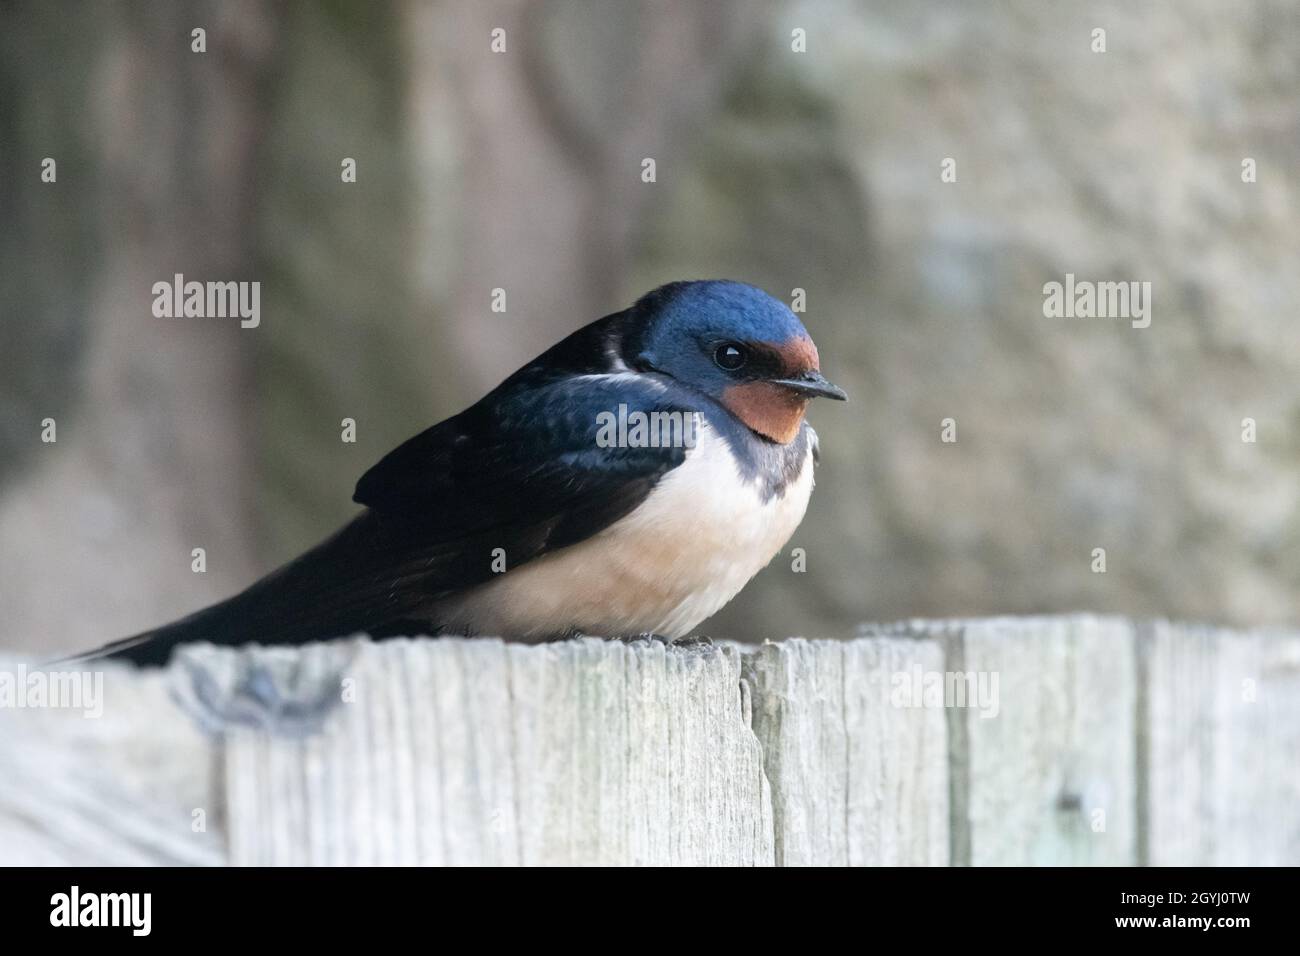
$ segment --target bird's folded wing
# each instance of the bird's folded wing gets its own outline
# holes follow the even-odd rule
[[[419,578],[426,593],[451,591],[486,580],[503,563],[509,569],[545,553],[588,538],[638,507],[664,474],[683,463],[686,447],[630,446],[611,423],[641,414],[673,412],[690,418],[692,411],[670,398],[662,386],[639,375],[574,376],[512,396],[497,395],[407,441],[374,466],[359,482],[353,499],[373,510],[376,527],[371,549],[388,550],[387,571]]]

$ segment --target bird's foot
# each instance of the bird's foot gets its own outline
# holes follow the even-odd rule
[[[681,637],[671,641],[672,646],[679,647],[700,647],[713,645],[711,638],[705,635],[692,635]]]
[[[551,643],[582,639],[595,636],[586,633],[575,627],[568,627],[561,631],[556,632],[541,639],[539,643]]]
[[[672,643],[671,639],[659,634],[652,632],[640,632],[616,636],[614,639],[624,643],[634,643],[638,642],[661,643],[667,645]]]
[[[638,641],[644,641],[652,643],[659,643],[673,647],[687,647],[712,646],[711,638],[703,635],[687,636],[676,638],[670,638],[654,632],[642,632],[634,634],[618,636],[618,640],[628,643],[634,643]]]
[[[615,635],[609,639],[627,643],[645,642],[662,644],[667,646],[680,647],[711,646],[713,642],[708,636],[700,635],[671,638],[655,632],[638,632],[625,634]],[[571,628],[554,636],[552,640],[570,640],[596,636],[585,633],[575,628]]]

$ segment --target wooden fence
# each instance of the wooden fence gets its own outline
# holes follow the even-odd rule
[[[1300,634],[1240,632],[1079,616],[930,622],[865,628],[855,640],[681,647],[582,640],[537,647],[485,639],[345,641],[293,650],[186,648],[165,672],[105,666],[99,714],[34,704],[31,663],[0,658],[0,864],[714,864],[719,865],[1300,864]],[[3,695],[5,675],[27,687],[26,707]]]

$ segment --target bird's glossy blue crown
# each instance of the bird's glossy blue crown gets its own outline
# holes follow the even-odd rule
[[[649,293],[638,302],[638,308],[655,328],[655,337],[662,340],[689,339],[706,329],[717,338],[767,342],[777,344],[808,337],[807,330],[787,305],[758,288],[744,283],[727,280],[702,280],[670,283]]]

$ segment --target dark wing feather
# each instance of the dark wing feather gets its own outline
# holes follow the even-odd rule
[[[407,441],[375,465],[359,482],[353,500],[370,507],[382,520],[401,523],[425,549],[460,551],[471,541],[505,549],[512,566],[551,549],[581,541],[626,514],[644,499],[659,478],[684,460],[684,448],[602,447],[597,442],[601,413],[617,414],[620,404],[630,412],[687,411],[682,405],[666,399],[663,387],[638,375],[593,375],[571,378],[483,402]],[[476,582],[455,579],[453,587]]]

